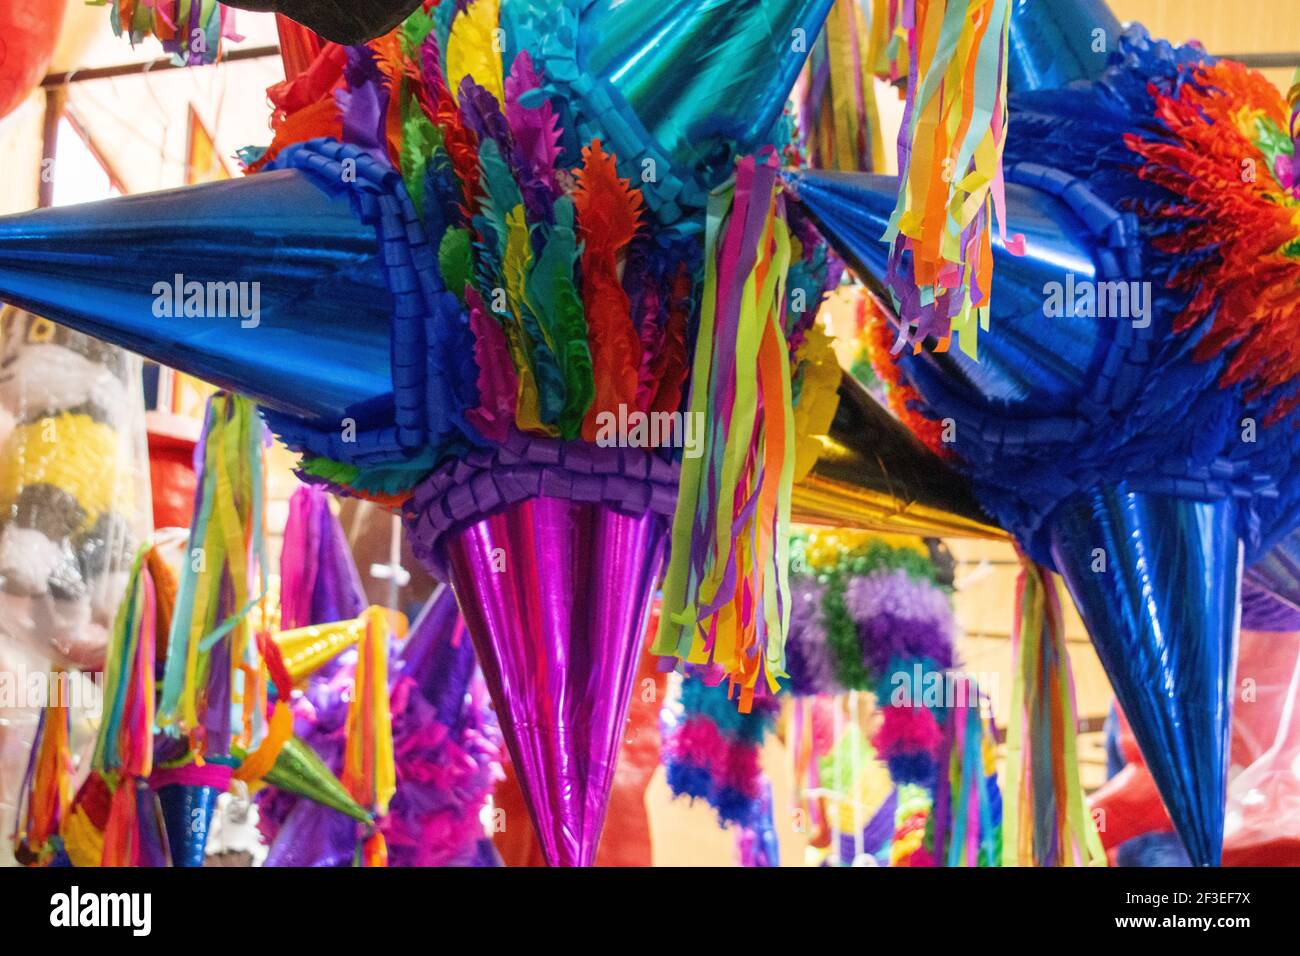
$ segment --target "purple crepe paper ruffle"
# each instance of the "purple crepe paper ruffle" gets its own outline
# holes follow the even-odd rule
[[[807,696],[838,693],[839,689],[834,658],[828,644],[824,625],[822,604],[825,586],[808,576],[794,579],[791,585],[791,618],[786,647],[786,669],[790,679],[790,689],[796,696]]]
[[[439,720],[438,708],[421,694],[414,678],[403,675],[394,681],[390,694],[398,788],[379,827],[387,842],[390,866],[474,866],[483,829],[478,816],[492,787],[500,752],[500,738],[480,680],[472,682],[461,713],[452,727]],[[270,787],[258,794],[260,833],[273,848],[266,865],[332,866],[349,864],[356,839],[355,826],[340,813]],[[314,748],[328,766],[337,771],[342,765],[348,703],[357,652],[346,651],[333,678],[311,682],[306,693],[295,701],[295,732]],[[295,839],[276,841],[283,826]],[[308,838],[312,847],[299,845]]]
[[[541,496],[608,505],[620,511],[638,515],[649,511],[671,518],[676,504],[678,466],[642,449],[602,447],[584,442],[569,442],[528,436],[513,430],[502,447],[474,450],[464,458],[444,464],[417,487],[406,507],[406,521],[416,556],[442,578],[447,578],[438,543],[443,535],[528,499]]]

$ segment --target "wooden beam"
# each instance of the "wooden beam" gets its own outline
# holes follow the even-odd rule
[[[46,75],[41,85],[46,89],[65,86],[72,83],[137,75],[177,69],[197,69],[229,63],[275,57],[280,55],[279,46],[272,45],[233,50],[225,54],[215,63],[202,65],[176,64],[169,56],[149,61],[94,68],[82,69]]]
[[[42,137],[42,157],[38,174],[38,206],[42,208],[50,207],[53,203],[54,171],[57,154],[59,126],[66,104],[66,88],[59,87],[45,89],[45,102]]]

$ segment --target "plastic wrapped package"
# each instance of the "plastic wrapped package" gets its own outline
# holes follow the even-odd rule
[[[23,641],[61,667],[99,670],[113,617],[124,590],[134,550],[150,531],[150,499],[140,360],[136,356],[21,310],[4,306],[0,320],[0,642]]]
[[[1300,866],[1300,630],[1284,632],[1243,629],[1241,633],[1232,729],[1231,760],[1226,800],[1223,860],[1224,866]],[[1170,832],[1173,827],[1122,712],[1118,716],[1117,741],[1125,766],[1092,796],[1093,809],[1104,811],[1103,844],[1114,849],[1132,839],[1132,851],[1118,857],[1120,865],[1187,865],[1187,858]]]
[[[1232,760],[1225,818],[1224,866],[1300,866],[1300,632],[1280,633],[1242,631],[1242,659],[1238,666],[1239,692],[1234,712]]]

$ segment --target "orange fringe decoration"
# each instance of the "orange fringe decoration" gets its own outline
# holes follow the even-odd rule
[[[1138,176],[1168,189],[1186,201],[1147,211],[1159,218],[1179,221],[1178,227],[1154,243],[1164,252],[1188,256],[1188,264],[1171,278],[1171,287],[1193,294],[1189,305],[1176,320],[1175,331],[1183,333],[1214,317],[1193,355],[1200,362],[1235,348],[1220,380],[1224,388],[1244,382],[1246,401],[1259,401],[1300,376],[1300,342],[1295,333],[1300,304],[1300,260],[1295,258],[1300,237],[1300,203],[1278,183],[1269,160],[1256,144],[1260,121],[1266,121],[1286,135],[1289,121],[1281,95],[1264,77],[1230,60],[1197,69],[1196,83],[1183,83],[1177,97],[1157,96],[1157,115],[1177,141],[1171,143],[1126,135],[1125,144],[1146,161]],[[1263,421],[1272,424],[1300,405],[1300,394],[1277,400]]]
[[[942,440],[943,426],[941,422],[928,417],[917,409],[924,404],[920,394],[903,376],[896,356],[891,352],[896,336],[877,301],[864,290],[859,298],[857,320],[872,368],[885,384],[888,404],[891,411],[928,449],[945,458],[953,457],[951,447]]]
[[[595,395],[582,424],[582,439],[594,443],[598,433],[597,416],[604,412],[617,413],[620,405],[631,411],[637,408],[637,388],[642,342],[630,319],[630,300],[622,285],[619,266],[621,254],[634,237],[641,223],[642,195],[630,187],[629,181],[618,176],[615,158],[603,151],[599,139],[583,149],[583,167],[575,172],[578,184],[573,196],[577,216],[579,237],[584,245],[582,256],[582,299],[590,334]]]

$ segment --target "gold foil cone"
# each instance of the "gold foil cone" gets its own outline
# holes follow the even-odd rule
[[[846,372],[839,387],[840,402],[828,436],[821,436],[822,452],[810,474],[794,486],[792,497],[792,520],[799,523],[916,535],[1007,539],[1007,535],[978,506],[968,480],[930,451]]]
[[[406,617],[399,612],[379,607],[371,607],[356,619],[304,627],[280,632],[273,635],[272,639],[279,649],[287,672],[295,683],[301,682],[348,648],[358,643],[364,634],[369,614],[382,613],[388,617],[390,632],[404,636],[406,628]]]

